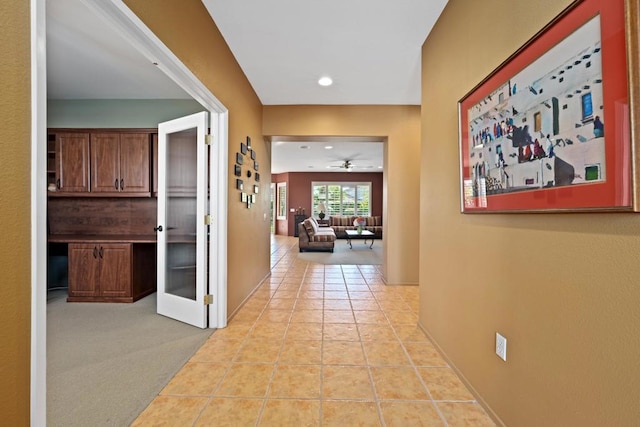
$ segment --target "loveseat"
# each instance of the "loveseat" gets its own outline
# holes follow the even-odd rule
[[[328,227],[320,227],[314,218],[308,218],[298,224],[299,244],[299,251],[301,252],[313,250],[318,251],[334,251],[334,243],[336,239],[336,235],[332,228]]]
[[[356,230],[357,228],[354,224],[355,219],[359,216],[329,216],[329,227],[333,229],[337,239],[346,239],[347,237],[345,230]],[[373,232],[377,239],[382,239],[383,231],[382,220],[381,216],[363,216],[365,223],[364,229]]]

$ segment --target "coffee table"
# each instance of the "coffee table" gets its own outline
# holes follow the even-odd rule
[[[371,249],[377,236],[373,232],[366,230],[362,230],[359,234],[357,230],[345,230],[347,237],[347,242],[352,250],[353,249],[352,244],[352,240],[365,240],[365,245],[367,240],[371,240],[370,250]]]

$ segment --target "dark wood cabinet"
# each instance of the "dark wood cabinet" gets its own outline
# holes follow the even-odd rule
[[[59,133],[51,138],[55,141],[54,157],[52,161],[55,165],[55,178],[54,182],[48,182],[55,185],[55,191],[62,193],[84,193],[89,192],[90,188],[89,183],[89,133]]]
[[[149,134],[145,133],[91,133],[91,191],[97,193],[117,193],[114,195],[125,195],[130,196],[137,195],[150,196],[150,147]]]
[[[98,242],[68,243],[68,302],[132,302],[155,291],[156,282],[155,261],[155,245],[144,244]]]
[[[86,297],[94,297],[99,294],[98,281],[100,263],[97,254],[98,249],[96,245],[70,244],[68,250],[69,272],[68,278],[69,288],[69,298]]]
[[[47,141],[47,183],[50,196],[113,197],[150,197],[152,192],[151,181],[152,170],[151,147],[151,135],[155,133],[153,129],[49,129]]]
[[[298,214],[294,215],[294,237],[299,237],[299,235],[298,224],[304,221],[307,217],[306,215],[301,215]]]

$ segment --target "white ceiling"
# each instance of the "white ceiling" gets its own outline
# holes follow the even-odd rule
[[[392,2],[387,0],[327,0],[321,4],[298,0],[246,0],[226,1],[202,0],[216,23],[254,89],[264,105],[307,104],[347,104],[398,105],[420,103],[420,67],[421,45],[446,4],[447,0],[405,0]],[[188,95],[138,52],[121,36],[85,5],[86,0],[47,0],[47,68],[48,99],[189,99]],[[382,143],[374,140],[334,139],[309,141],[274,138],[272,148],[272,171],[342,171],[328,167],[351,159],[355,166],[368,166],[361,170],[354,166],[353,172],[376,170],[383,162]],[[335,83],[329,87],[320,87],[316,81],[323,75],[330,75]],[[319,149],[329,142],[335,147],[331,150]],[[299,145],[309,145],[311,149],[300,149]]]
[[[319,2],[304,0],[238,0],[232,1],[202,0],[264,105],[292,104],[420,104],[421,46],[448,0],[326,0]],[[330,87],[320,87],[316,82],[323,75],[331,76],[335,83]]]
[[[347,172],[344,166],[345,161],[351,161],[351,172],[382,172],[383,162],[383,144],[379,138],[339,138],[335,137],[311,138],[274,137],[272,141],[272,152],[278,154],[271,156],[278,161],[273,161],[272,168],[272,173],[294,172]]]
[[[46,0],[47,28],[47,85],[48,99],[190,99],[190,97],[161,71],[135,49],[123,37],[85,5],[84,0]]]

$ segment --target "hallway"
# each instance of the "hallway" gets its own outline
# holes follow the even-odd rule
[[[384,426],[494,426],[492,422],[417,326],[418,286],[384,286],[378,265],[325,265],[297,260],[297,238],[272,236],[272,273],[231,320],[227,328],[216,331],[134,422],[134,426],[159,425],[194,426]]]

